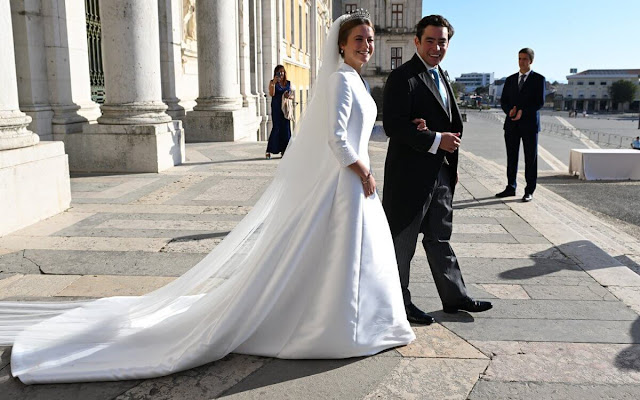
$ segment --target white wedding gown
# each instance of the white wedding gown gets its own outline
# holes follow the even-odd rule
[[[392,240],[386,218],[377,194],[365,199],[359,177],[346,166],[359,159],[368,165],[368,141],[376,118],[376,107],[357,72],[332,56],[326,57],[317,83],[322,83],[299,126],[299,133],[282,160],[272,184],[245,219],[204,259],[179,279],[145,296],[108,298],[78,303],[0,303],[0,344],[12,345],[11,373],[25,383],[45,383],[135,379],[162,376],[217,360],[231,352],[285,358],[343,358],[368,355],[412,341],[415,337],[406,319]],[[337,30],[334,26],[328,39],[337,42]],[[335,45],[325,47],[335,52]]]

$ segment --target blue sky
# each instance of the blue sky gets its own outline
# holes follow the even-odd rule
[[[487,0],[423,0],[423,15],[440,14],[446,17],[456,29],[443,65],[453,79],[466,72],[494,72],[496,79],[517,72],[517,51],[524,47],[532,47],[536,56],[531,68],[546,76],[549,81],[565,82],[570,68],[576,68],[580,71],[588,69],[607,69],[640,68],[640,0],[531,0],[525,1]]]

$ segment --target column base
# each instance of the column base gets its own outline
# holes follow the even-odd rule
[[[84,126],[95,122],[101,114],[99,107],[94,103],[89,104],[62,106],[53,106],[54,114],[52,121],[52,131],[54,135],[62,134],[79,133],[83,131]]]
[[[200,142],[221,142],[246,141],[256,141],[258,137],[258,132],[260,127],[261,117],[256,115],[254,110],[253,112],[246,108],[236,110],[225,111],[199,110],[195,109],[187,114],[184,121],[185,127],[185,138],[187,143]]]
[[[159,172],[185,162],[185,149],[184,132],[180,121],[172,121],[167,123],[148,125],[112,125],[94,124],[86,125],[83,132],[63,135],[56,135],[56,139],[64,140],[69,158],[69,169],[74,172]]]
[[[64,144],[60,142],[47,142],[28,147],[0,151],[0,180],[3,184],[3,190],[0,190],[0,207],[3,215],[0,219],[0,237],[52,216],[69,208],[71,200],[70,183],[68,161],[64,148]]]
[[[54,113],[50,105],[46,104],[37,104],[33,105],[21,105],[20,107],[23,112],[32,118],[31,122],[26,128],[37,134],[41,140],[49,141],[53,140],[52,127],[52,121]]]

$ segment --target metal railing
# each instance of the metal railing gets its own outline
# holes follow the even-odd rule
[[[560,124],[556,124],[548,122],[541,122],[541,132],[547,134],[575,140],[588,139],[601,146],[609,148],[630,148],[630,144],[633,138],[629,136],[594,130],[571,128]],[[497,113],[491,112],[472,110],[464,110],[465,114],[493,121],[502,124],[504,121]]]

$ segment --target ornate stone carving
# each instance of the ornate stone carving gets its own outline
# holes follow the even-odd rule
[[[183,0],[182,37],[182,58],[183,64],[187,62],[189,57],[197,57],[197,35],[196,12],[196,0]]]

